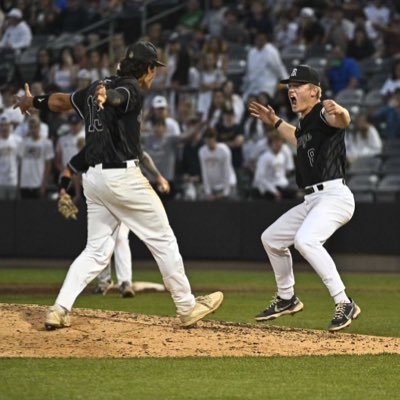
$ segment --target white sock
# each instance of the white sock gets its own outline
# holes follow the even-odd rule
[[[349,303],[351,302],[347,295],[346,295],[345,291],[343,291],[333,296],[333,297],[335,304],[342,303]]]
[[[286,300],[290,300],[294,295],[294,287],[288,287],[290,288],[279,289],[278,287],[278,295],[281,299]]]

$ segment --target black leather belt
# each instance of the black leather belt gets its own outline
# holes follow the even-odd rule
[[[307,195],[313,193],[317,191],[322,191],[324,189],[324,185],[323,184],[319,184],[315,187],[318,189],[314,189],[314,187],[306,188],[305,190],[305,194]]]
[[[102,163],[102,169],[122,169],[127,168],[128,165],[127,162],[109,162],[107,163]],[[136,167],[139,163],[139,160],[134,160]]]
[[[306,195],[311,194],[317,191],[321,191],[324,190],[324,186],[322,182],[321,184],[316,185],[316,190],[314,187],[315,185],[311,187],[303,189]],[[342,179],[342,182],[345,186],[345,179]]]

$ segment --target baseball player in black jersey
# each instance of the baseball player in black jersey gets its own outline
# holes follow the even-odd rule
[[[90,167],[83,177],[83,186],[88,208],[88,235],[86,247],[71,266],[55,303],[48,311],[45,323],[47,329],[61,328],[70,324],[68,315],[77,297],[90,281],[96,277],[109,263],[114,248],[115,234],[121,221],[144,242],[154,256],[161,272],[165,286],[170,291],[182,326],[190,326],[217,309],[223,301],[223,293],[217,292],[195,299],[191,291],[175,236],[169,224],[167,216],[160,200],[138,166],[143,157],[140,142],[140,128],[143,100],[142,90],[150,88],[159,66],[164,66],[157,58],[156,48],[150,43],[140,41],[128,47],[125,57],[120,63],[117,75],[106,79],[102,82],[96,81],[88,87],[70,94],[57,93],[49,95],[32,97],[27,84],[25,86],[25,95],[16,99],[15,107],[19,107],[24,114],[31,106],[56,112],[68,111],[75,109],[85,122],[86,138],[85,160]]]
[[[289,78],[280,82],[288,85],[288,94],[293,112],[298,113],[300,117],[297,128],[278,117],[270,106],[264,106],[254,101],[248,106],[251,115],[276,128],[280,135],[289,142],[297,146],[296,173],[297,185],[305,190],[304,202],[288,211],[264,231],[261,238],[264,247],[269,257],[277,283],[277,294],[269,306],[255,317],[257,321],[265,321],[274,319],[283,315],[297,313],[303,309],[303,305],[294,292],[294,278],[291,254],[288,248],[293,244],[319,275],[326,286],[336,305],[334,315],[327,330],[335,331],[345,328],[360,314],[361,310],[353,300],[346,295],[345,287],[331,257],[323,246],[326,240],[339,228],[350,220],[354,211],[354,197],[345,183],[345,165],[346,155],[344,137],[346,128],[350,122],[349,112],[332,100],[321,101],[321,91],[318,73],[307,65],[300,65],[292,70]]]

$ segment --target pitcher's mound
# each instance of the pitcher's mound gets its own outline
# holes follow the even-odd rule
[[[400,338],[379,337],[341,333],[332,334],[328,332],[274,327],[270,325],[256,325],[206,321],[199,322],[196,327],[187,329],[179,328],[177,319],[168,317],[146,316],[132,313],[81,309],[73,309],[71,327],[53,331],[46,331],[43,324],[47,307],[31,305],[0,304],[0,357],[144,357],[148,356],[161,357],[206,356],[287,356],[314,355],[400,353]]]

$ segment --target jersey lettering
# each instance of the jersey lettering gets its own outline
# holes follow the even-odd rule
[[[99,118],[96,118],[100,109],[93,95],[89,95],[87,99],[87,102],[89,114],[89,121],[88,132],[98,132],[103,130],[103,127],[101,122]]]
[[[315,150],[314,148],[310,148],[307,152],[307,153],[309,159],[310,165],[312,168],[314,165]]]

